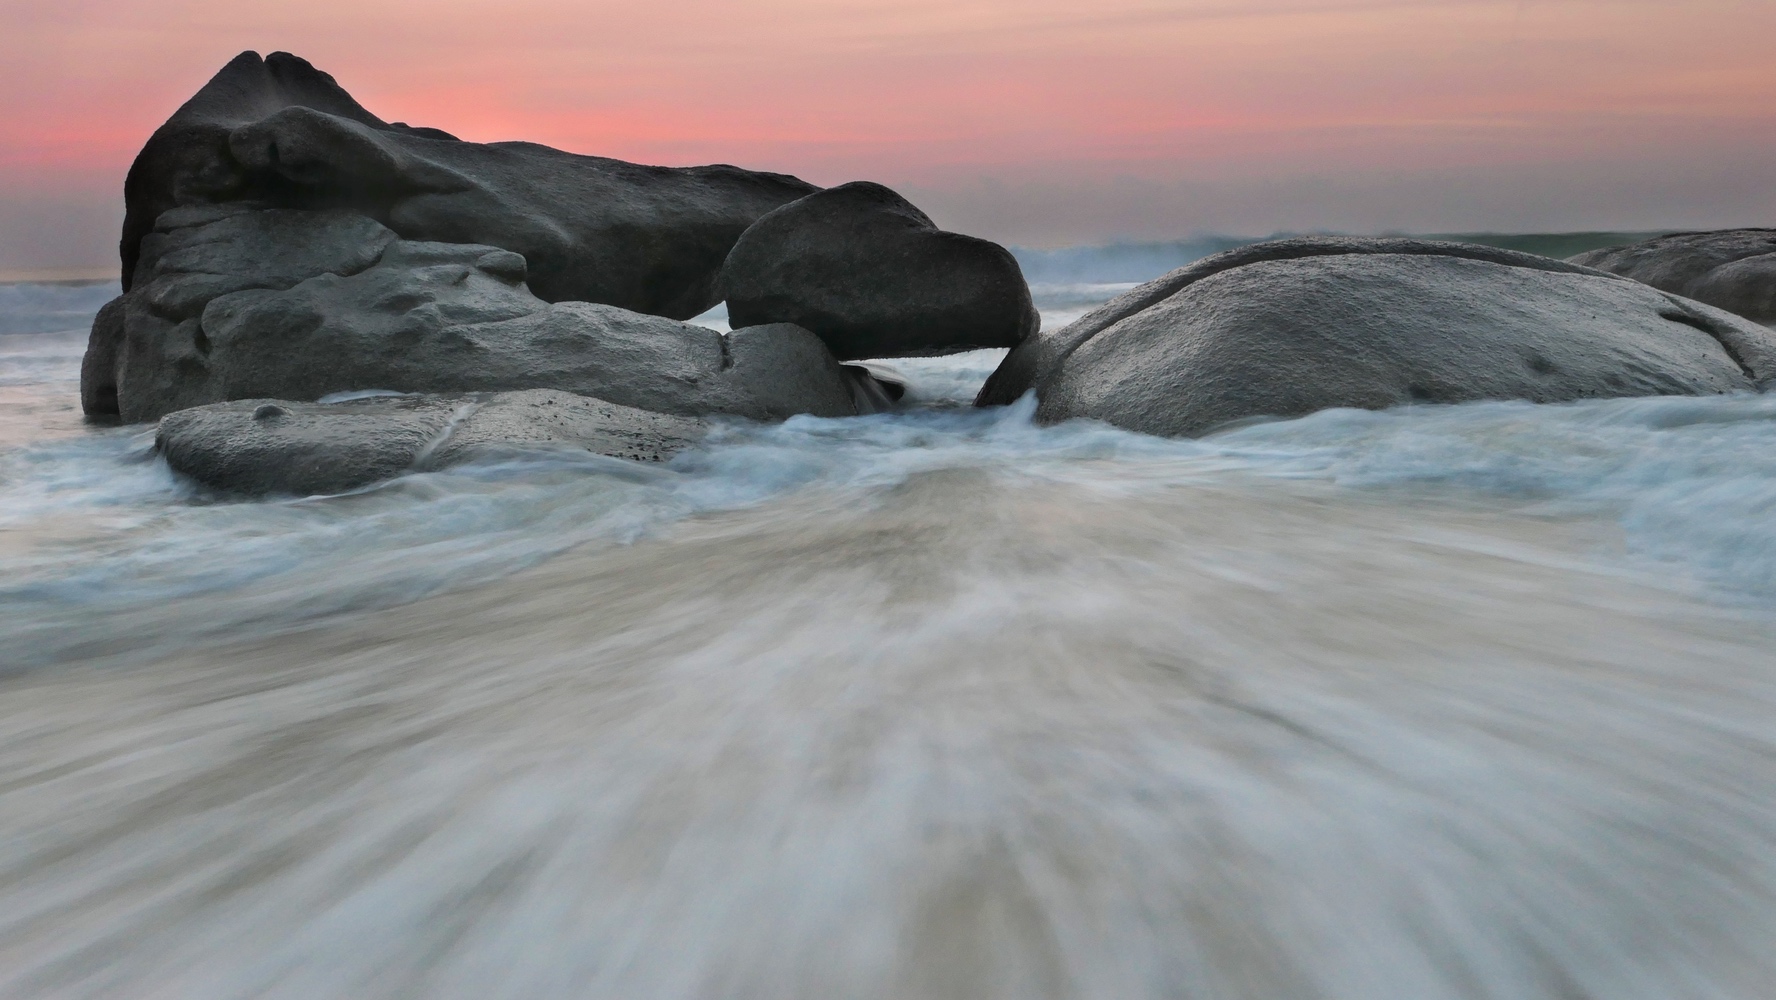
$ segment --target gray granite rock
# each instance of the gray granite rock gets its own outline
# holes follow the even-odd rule
[[[840,359],[938,355],[980,348],[1012,347],[1037,330],[1039,320],[1018,263],[1005,248],[984,240],[939,230],[925,214],[884,185],[856,182],[814,193],[766,214],[745,231],[726,258],[718,288],[735,326],[781,322],[794,323],[815,332]]]
[[[361,214],[339,209],[311,211],[255,208],[239,205],[182,207],[167,211],[143,239],[133,284],[157,313],[176,320],[198,316],[211,299],[231,292],[252,289],[285,289],[322,274],[353,275],[375,265],[397,236],[383,225]]]
[[[682,168],[643,166],[520,142],[464,143],[441,131],[384,122],[361,106],[329,76],[294,55],[246,53],[234,59],[154,133],[132,166],[125,186],[126,216],[120,245],[125,289],[132,288],[144,239],[168,209],[224,204],[306,209],[346,208],[379,221],[410,240],[484,244],[516,252],[528,260],[532,289],[546,301],[584,300],[685,319],[715,305],[714,280],[729,250],[747,226],[772,209],[818,190],[797,178],[722,165]]]
[[[865,373],[845,371],[811,332],[786,324],[741,328],[728,333],[597,303],[545,303],[527,289],[528,263],[517,253],[489,246],[404,241],[371,220],[346,212],[178,210],[144,241],[136,286],[96,322],[82,381],[89,412],[115,412],[128,422],[152,420],[172,411],[225,400],[260,397],[311,400],[335,392],[374,388],[410,392],[459,392],[554,388],[655,411],[694,416],[724,414],[771,421],[799,413],[843,417],[874,408]]]
[[[1599,397],[1751,391],[1776,378],[1776,334],[1737,316],[1579,265],[1486,247],[1415,240],[1327,239],[1281,240],[1215,255],[1130,291],[1067,327],[1040,335],[1011,352],[976,399],[979,405],[1008,403],[1033,388],[1043,423],[1084,416],[1163,436],[1196,434],[1241,418],[1295,416],[1330,407],[1382,408],[1406,403],[1509,399],[1550,402]]]
[[[253,289],[283,290],[323,274],[352,275],[374,265],[397,236],[377,222],[349,211],[260,210],[238,204],[173,208],[142,239],[131,290],[107,306],[95,320],[82,369],[82,407],[93,416],[126,413],[129,419],[150,419],[169,410],[213,401],[207,368],[208,341],[199,321],[206,306],[218,296]]]
[[[1569,258],[1573,262],[1628,277],[1766,324],[1776,324],[1776,229],[1744,229],[1673,234],[1630,245],[1595,250]]]
[[[338,493],[408,472],[439,469],[492,451],[572,448],[638,461],[662,461],[696,440],[704,428],[699,420],[649,412],[551,389],[498,393],[376,397],[328,404],[259,399],[220,403],[177,411],[161,418],[156,445],[174,470],[214,489],[240,493],[308,495]]]

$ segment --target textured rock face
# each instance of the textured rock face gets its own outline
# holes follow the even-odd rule
[[[721,165],[689,168],[651,167],[564,152],[529,143],[480,144],[458,141],[442,131],[385,123],[358,104],[326,74],[287,52],[266,57],[248,51],[231,62],[151,137],[129,172],[121,250],[125,289],[132,287],[141,242],[164,212],[176,207],[221,204],[293,208],[347,208],[381,222],[405,239],[492,245],[526,257],[535,293],[547,301],[584,300],[685,319],[715,305],[714,280],[728,251],[746,227],[768,211],[818,189],[796,178]]]
[[[661,461],[693,442],[704,430],[699,420],[653,413],[550,389],[504,393],[372,398],[329,404],[260,399],[221,403],[178,411],[161,419],[156,444],[174,470],[213,488],[240,493],[309,495],[342,492],[410,471],[439,469],[489,451],[505,449],[576,448],[610,456],[643,461]]]
[[[95,320],[82,370],[82,406],[88,414],[120,414],[130,420],[150,420],[169,410],[216,401],[209,371],[210,342],[201,324],[202,313],[213,298],[251,289],[282,290],[323,274],[353,275],[375,264],[397,237],[375,221],[347,211],[255,210],[241,206],[198,206],[171,210],[142,238],[131,291],[105,307]]]
[[[1740,229],[1723,231],[1674,234],[1635,244],[1592,251],[1570,258],[1572,262],[1632,278],[1660,289],[1688,297],[1766,324],[1776,324],[1776,229]]]
[[[719,290],[735,326],[780,322],[794,323],[815,332],[840,359],[936,355],[980,348],[1013,346],[1037,330],[1038,318],[1018,263],[1003,247],[976,238],[940,231],[925,214],[887,187],[859,181],[812,194],[764,215],[739,238],[722,269]]]
[[[1293,416],[1331,407],[1382,408],[1406,403],[1509,399],[1552,402],[1594,397],[1714,393],[1755,389],[1776,375],[1776,333],[1722,311],[1576,265],[1490,248],[1407,240],[1313,239],[1256,245],[1206,259],[1139,287],[1063,329],[1040,336],[1013,351],[984,387],[977,404],[1007,403],[1034,388],[1040,421],[1098,418],[1132,430],[1167,435],[1197,434],[1232,420],[1260,416]]]
[[[100,315],[89,347],[82,388],[92,413],[109,401],[126,421],[150,421],[175,410],[226,400],[258,397],[311,400],[333,392],[375,388],[409,392],[462,392],[554,388],[661,412],[693,416],[727,414],[769,421],[798,413],[843,417],[858,412],[862,374],[845,372],[810,332],[785,324],[738,329],[726,336],[702,327],[589,302],[546,303],[529,292],[524,258],[496,247],[405,241],[371,220],[343,211],[243,211],[177,209],[146,239],[134,289]]]

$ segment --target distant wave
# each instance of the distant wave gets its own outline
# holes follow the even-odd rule
[[[1278,233],[1262,237],[1211,234],[1164,242],[1118,242],[1100,246],[1078,246],[1053,249],[1011,248],[1031,284],[1134,283],[1147,281],[1206,256],[1258,242],[1307,235],[1333,234]],[[1530,234],[1472,233],[1408,234],[1424,239],[1472,243],[1561,258],[1599,248],[1637,242],[1663,233],[1659,232],[1589,231],[1585,232]]]
[[[78,329],[83,331],[90,326],[94,313],[106,302],[120,293],[120,285],[114,281],[90,284],[26,283],[0,284],[0,335],[47,333]]]

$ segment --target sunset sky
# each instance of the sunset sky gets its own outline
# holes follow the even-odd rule
[[[437,126],[473,140],[528,139],[578,151],[674,165],[722,161],[795,173],[821,184],[868,177],[898,187],[949,227],[1025,246],[1164,239],[1211,232],[1528,230],[1776,225],[1776,0],[695,0],[437,0],[397,3],[380,0],[3,0],[0,32],[0,268],[103,266],[113,261],[123,174],[141,142],[176,106],[240,49],[289,50],[312,60],[382,118]]]

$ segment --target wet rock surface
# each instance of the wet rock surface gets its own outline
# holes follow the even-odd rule
[[[1332,407],[1382,408],[1402,404],[1508,399],[1554,402],[1598,397],[1750,391],[1776,377],[1776,333],[1723,311],[1570,263],[1485,247],[1410,240],[1304,239],[1260,244],[1211,257],[1130,291],[1065,328],[1033,338],[1012,352],[982,390],[979,405],[1005,404],[1034,389],[1041,422],[1088,417],[1149,433],[1189,436],[1243,418],[1294,416]]]
[[[1605,248],[1574,256],[1571,261],[1640,281],[1662,290],[1679,294],[1766,324],[1776,324],[1776,229],[1751,228],[1674,234],[1626,246]]]
[[[1036,331],[1039,321],[1019,265],[1006,249],[988,241],[940,230],[924,213],[887,187],[869,182],[855,182],[818,192],[770,212],[748,228],[730,252],[721,274],[720,288],[735,326],[789,321],[815,332],[840,359],[938,355],[974,349],[1014,346]]]
[[[373,397],[331,404],[262,399],[227,402],[178,411],[160,420],[156,445],[174,470],[212,488],[235,493],[309,495],[342,492],[408,472],[435,470],[496,451],[570,447],[624,459],[659,462],[694,442],[703,433],[702,421],[651,412],[550,389],[501,393]]]

